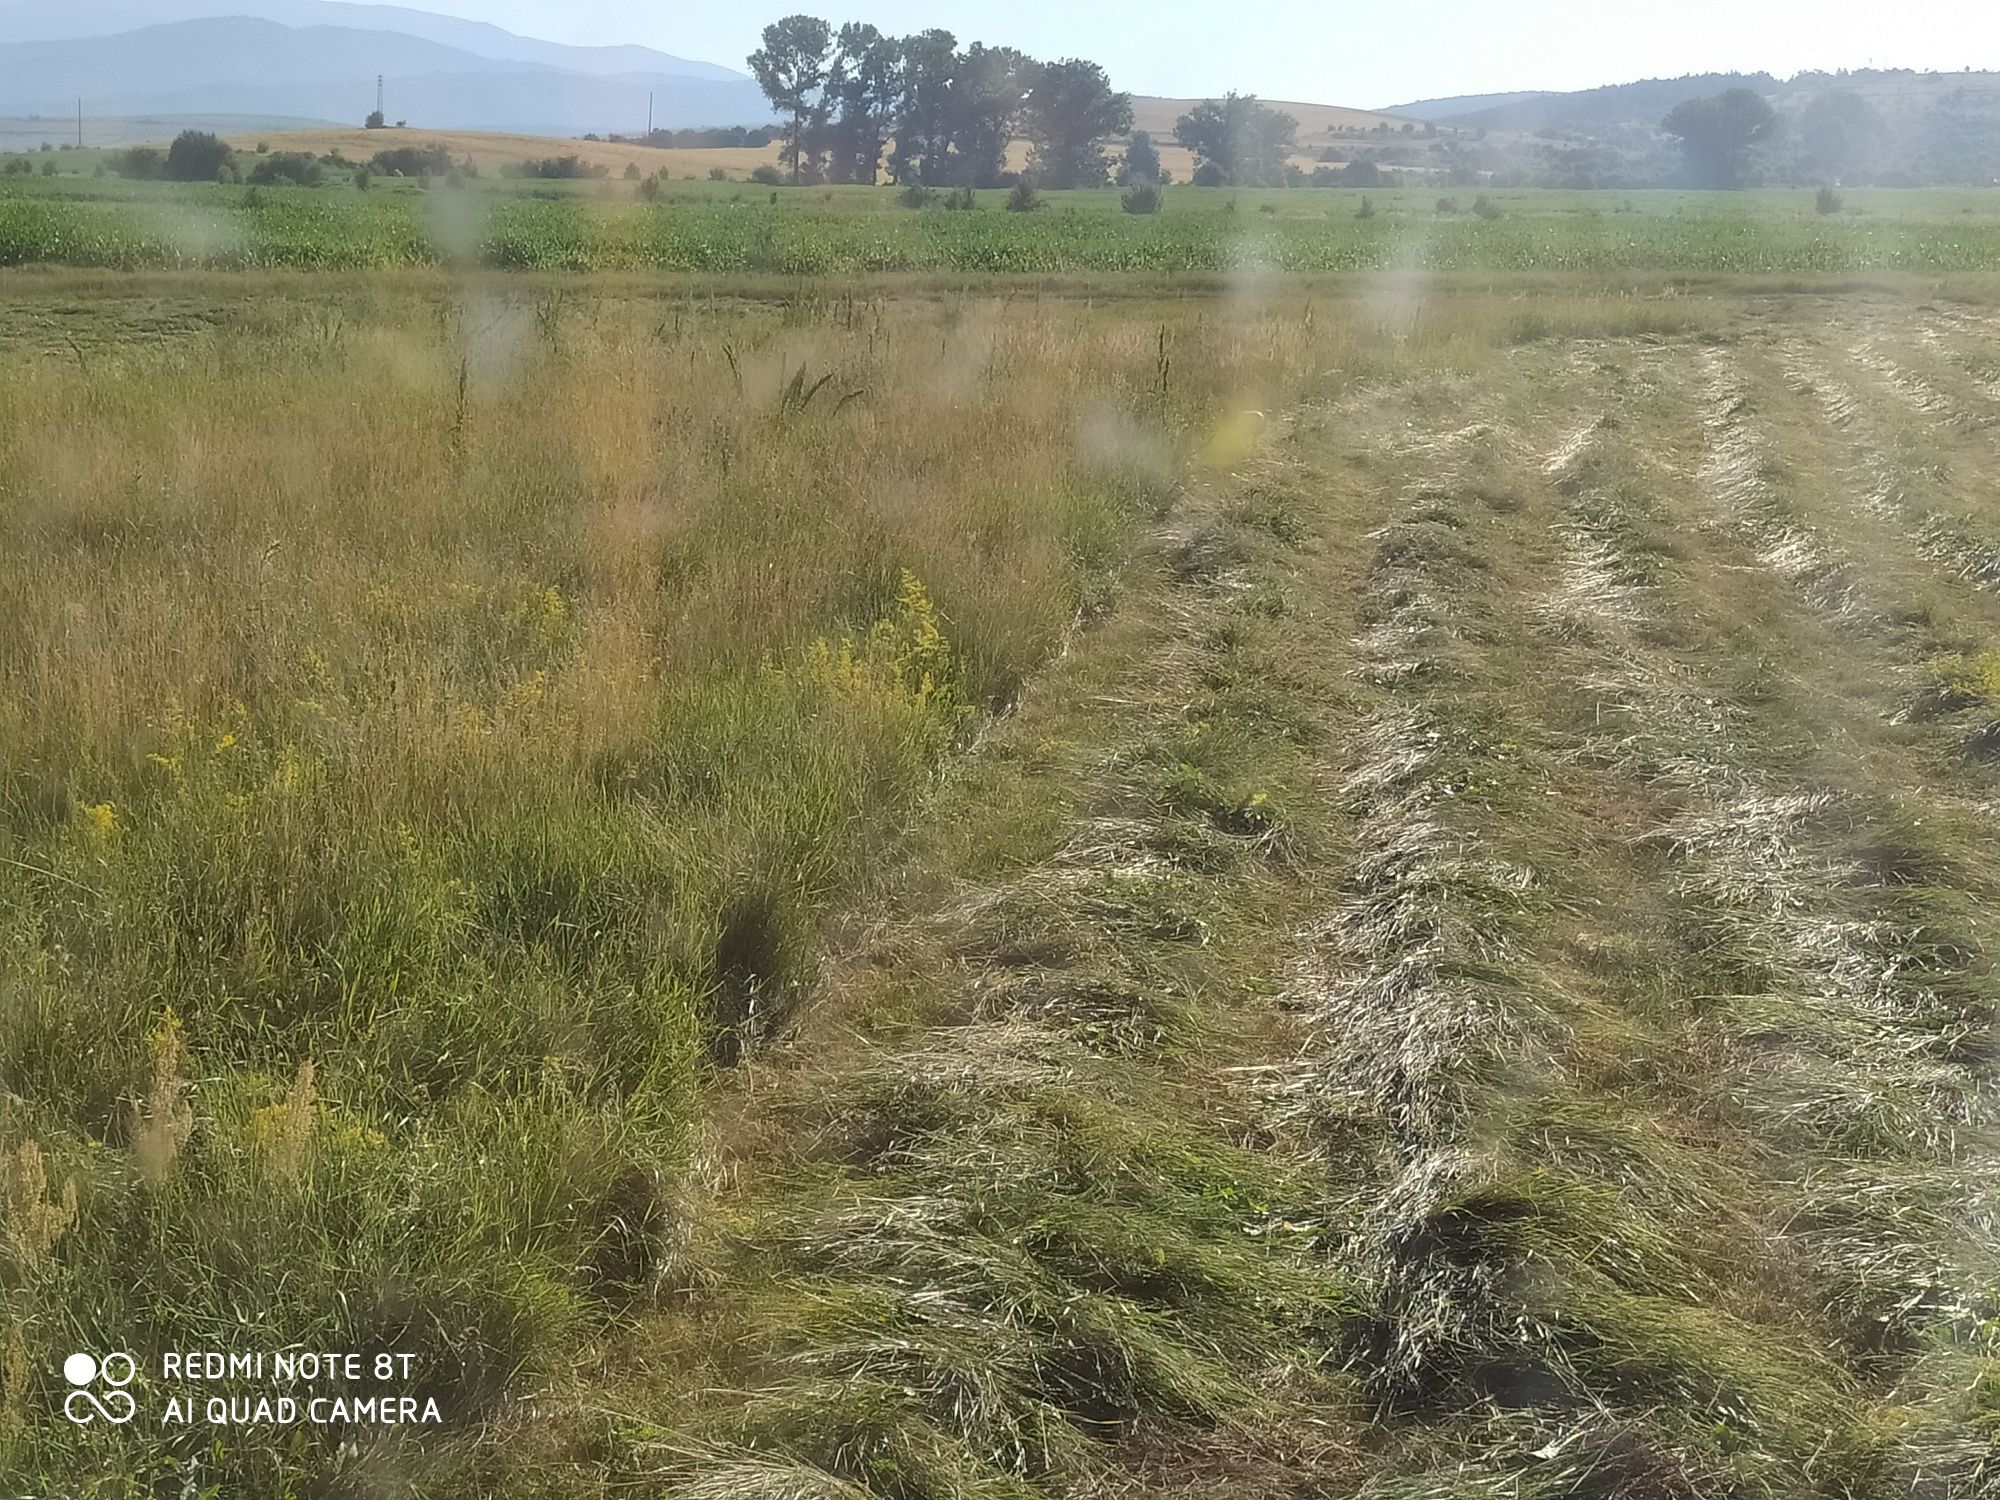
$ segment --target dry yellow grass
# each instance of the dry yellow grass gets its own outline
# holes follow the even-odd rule
[[[299,151],[322,155],[336,151],[361,162],[384,150],[400,146],[444,145],[458,160],[470,159],[482,174],[496,174],[501,167],[525,160],[573,154],[590,163],[605,165],[616,175],[633,162],[646,173],[665,172],[668,176],[705,175],[713,166],[722,166],[734,176],[746,176],[757,164],[778,162],[778,146],[755,149],[657,149],[644,146],[535,135],[409,128],[372,131],[358,128],[330,128],[306,131],[249,133],[228,138],[238,150],[251,150],[261,141],[274,151]]]

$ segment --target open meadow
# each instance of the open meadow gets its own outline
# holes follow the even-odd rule
[[[1838,217],[1801,195],[1498,195],[1498,218],[1440,213],[1431,194],[1172,190],[1158,217],[1121,213],[1117,193],[1053,195],[1043,211],[903,209],[890,193],[688,184],[682,203],[398,183],[369,192],[109,183],[81,176],[0,185],[0,1093],[0,1492],[32,1496],[668,1496],[688,1500],[1263,1500],[1264,1496],[1985,1498],[2000,1485],[2000,1189],[1994,1035],[2000,942],[2000,216],[1991,193],[1854,194]],[[403,1352],[437,1422],[212,1420],[204,1403],[254,1383],[164,1378],[162,1351],[257,1348]],[[132,1351],[141,1416],[125,1427],[57,1421],[71,1349]]]

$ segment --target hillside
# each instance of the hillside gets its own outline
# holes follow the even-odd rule
[[[1383,107],[1379,113],[1395,117],[1428,121],[1454,119],[1471,113],[1517,105],[1545,97],[1547,91],[1525,91],[1521,92],[1453,96],[1423,100]]]
[[[113,35],[0,44],[0,116],[69,115],[81,97],[87,114],[234,114],[354,120],[358,124],[374,104],[376,77],[384,78],[389,118],[468,129],[560,135],[643,127],[651,94],[654,120],[663,127],[750,124],[768,120],[769,108],[753,82],[648,72],[588,74],[529,61],[488,57],[416,36],[343,27],[292,27],[268,20],[233,17],[181,21]]]

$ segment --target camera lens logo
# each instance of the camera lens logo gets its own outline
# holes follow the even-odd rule
[[[137,1410],[135,1399],[123,1388],[131,1383],[136,1373],[136,1363],[128,1353],[114,1352],[99,1359],[87,1353],[78,1352],[66,1357],[63,1366],[64,1377],[73,1388],[64,1401],[64,1413],[74,1424],[87,1425],[99,1420],[115,1425],[121,1425],[132,1420]],[[102,1395],[89,1388],[100,1379],[108,1389]]]

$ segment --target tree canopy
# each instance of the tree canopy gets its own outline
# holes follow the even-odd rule
[[[1697,185],[1716,188],[1741,188],[1747,176],[1753,147],[1775,134],[1778,118],[1769,103],[1748,88],[1734,88],[1717,95],[1689,100],[1675,107],[1662,123],[1663,130],[1679,139],[1689,175]]]
[[[876,182],[890,139],[889,173],[899,184],[996,186],[1008,180],[1007,146],[1021,132],[1033,143],[1033,172],[1050,187],[1101,185],[1108,174],[1103,142],[1131,128],[1130,97],[1114,91],[1100,65],[1076,58],[1043,65],[1014,48],[976,42],[962,49],[953,33],[936,28],[901,38],[885,36],[873,25],[851,22],[836,29],[816,17],[794,14],[764,29],[762,47],[749,58],[750,67],[774,109],[787,118],[784,155],[794,182]]]
[[[1105,184],[1110,166],[1102,145],[1107,138],[1124,134],[1132,127],[1131,97],[1113,90],[1103,68],[1094,62],[1067,59],[1039,67],[1034,73],[1025,113],[1025,131],[1034,148],[1030,166],[1041,185],[1053,188],[1096,187]],[[1155,154],[1153,177],[1157,177],[1158,160]]]
[[[1198,158],[1196,182],[1249,186],[1282,184],[1288,155],[1295,149],[1297,122],[1293,117],[1263,104],[1255,96],[1230,93],[1222,101],[1206,100],[1176,121],[1175,138]]]

